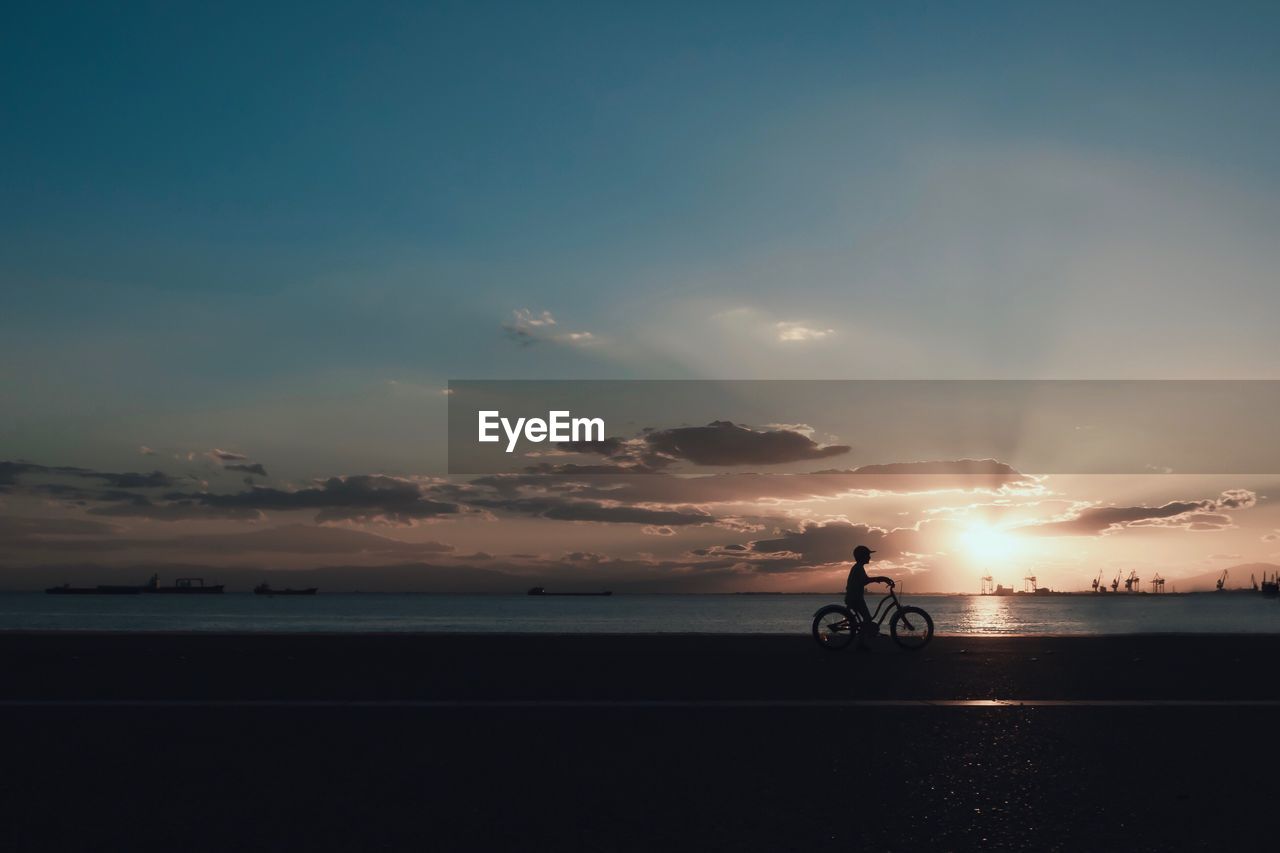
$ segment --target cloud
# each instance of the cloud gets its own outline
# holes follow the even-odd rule
[[[718,419],[705,426],[648,429],[638,436],[628,440],[614,435],[597,442],[563,442],[556,445],[557,449],[577,453],[601,455],[610,460],[611,466],[587,470],[572,463],[556,466],[544,465],[529,469],[534,473],[600,473],[655,472],[681,460],[709,466],[768,465],[827,458],[848,452],[850,448],[844,445],[820,445],[811,438],[812,430],[806,426],[757,429]]]
[[[157,451],[145,445],[139,446],[139,454],[146,456],[152,456],[159,455]]]
[[[0,462],[0,485],[7,489],[18,486],[19,480],[27,477],[89,479],[103,480],[111,489],[87,489],[77,485],[57,482],[23,483],[23,490],[77,505],[104,504],[87,509],[91,514],[116,517],[132,517],[163,521],[198,519],[258,520],[266,510],[316,510],[316,521],[352,520],[397,524],[410,524],[463,511],[456,502],[435,500],[414,480],[380,475],[359,475],[329,478],[310,487],[292,490],[250,486],[248,490],[234,493],[198,492],[171,492],[154,497],[127,490],[172,488],[180,482],[157,470],[148,474],[102,472],[78,468],[44,466],[21,462]],[[266,476],[266,469],[258,463],[233,462],[224,464],[225,469]]]
[[[393,556],[440,554],[454,551],[454,546],[439,542],[407,542],[353,529],[293,524],[239,533],[189,534],[168,538],[142,538],[113,535],[120,530],[113,525],[88,520],[70,519],[22,519],[0,519],[0,541],[10,548],[39,548],[43,551],[70,551],[102,553],[113,551],[171,551],[177,554],[199,553],[205,556],[229,556],[252,553]]]
[[[853,548],[859,545],[866,545],[876,551],[879,559],[892,558],[916,543],[917,530],[906,528],[892,530],[844,521],[833,521],[825,523],[813,522],[806,523],[796,530],[786,530],[777,538],[756,540],[748,544],[749,550],[758,554],[792,554],[803,564],[825,564],[851,561]]]
[[[1225,490],[1219,498],[1193,501],[1172,501],[1159,506],[1092,506],[1079,510],[1064,518],[1052,519],[1018,528],[1022,531],[1052,536],[1094,536],[1132,528],[1182,528],[1195,531],[1221,530],[1231,525],[1231,518],[1217,511],[1224,509],[1242,509],[1254,506],[1257,501],[1256,493],[1243,489]]]
[[[118,473],[96,472],[82,474],[81,476],[100,479],[113,488],[128,489],[159,488],[172,487],[178,481],[157,470],[146,474],[136,473]]]
[[[863,466],[855,469],[800,473],[768,473],[746,472],[714,474],[699,476],[675,476],[655,471],[639,463],[630,467],[590,466],[554,466],[523,475],[500,475],[478,479],[472,482],[510,493],[520,488],[558,492],[573,491],[578,497],[654,504],[714,504],[820,500],[852,495],[915,494],[951,491],[996,493],[1029,493],[1040,487],[1036,480],[996,460],[952,460]]]
[[[1257,503],[1258,497],[1255,492],[1244,489],[1232,489],[1223,492],[1216,503],[1216,508],[1224,510],[1233,509],[1240,509],[1252,507]]]
[[[925,544],[926,534],[923,528],[927,525],[948,524],[944,522],[924,522],[916,527],[886,528],[839,519],[824,522],[816,521],[805,522],[798,528],[779,531],[774,537],[755,540],[745,544],[730,544],[691,551],[692,556],[714,557],[733,561],[750,571],[772,573],[810,571],[852,561],[852,550],[859,545],[866,545],[876,551],[876,559],[894,561],[899,568],[906,567],[929,550]]]
[[[834,334],[834,330],[829,328],[823,329],[811,327],[799,322],[792,322],[780,321],[775,324],[776,338],[781,343],[819,341]]]
[[[806,435],[792,430],[755,430],[726,421],[714,421],[706,426],[676,428],[650,431],[644,437],[648,450],[668,458],[686,460],[696,464],[712,466],[767,465],[828,458],[849,452],[850,447],[843,445],[819,445]]]
[[[171,495],[167,498],[174,501],[189,501],[212,509],[261,511],[266,510],[318,510],[315,521],[351,520],[410,525],[420,521],[459,513],[462,509],[457,503],[434,500],[427,497],[419,484],[411,480],[383,475],[332,476],[312,487],[292,491],[265,487],[255,487],[233,494],[200,493]]]
[[[234,462],[247,460],[249,456],[239,453],[216,448],[211,450],[205,454],[218,461],[225,462]]]
[[[552,328],[559,324],[551,312],[544,310],[537,314],[526,308],[513,310],[513,320],[502,327],[508,338],[522,347],[530,346],[541,341],[551,341],[571,345],[586,345],[596,342],[596,336],[588,331],[553,332]]]
[[[358,554],[381,555],[439,554],[454,551],[453,545],[434,541],[411,543],[362,531],[336,527],[291,524],[260,530],[234,534],[196,534],[180,536],[170,540],[146,540],[144,547],[157,548],[194,549],[204,553],[228,554],[268,552],[302,554]]]
[[[127,472],[121,473],[105,472],[70,466],[47,466],[23,462],[6,462],[0,462],[0,485],[9,486],[16,485],[20,478],[27,476],[66,477],[100,480],[112,488],[125,489],[165,488],[174,486],[178,481],[158,470],[147,473]]]
[[[711,524],[717,521],[714,516],[696,508],[671,509],[621,505],[599,501],[569,499],[555,496],[540,497],[496,498],[477,498],[466,501],[471,506],[520,513],[553,520],[637,524],[667,527]]]

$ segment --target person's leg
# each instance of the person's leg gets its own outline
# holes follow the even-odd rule
[[[871,615],[863,594],[850,591],[846,593],[846,606],[861,619],[861,631],[858,640],[860,647],[871,629]]]
[[[869,623],[871,620],[871,615],[863,595],[853,594],[847,597],[847,603],[851,610],[860,616],[864,623]]]

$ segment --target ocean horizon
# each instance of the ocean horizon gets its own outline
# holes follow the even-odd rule
[[[835,594],[770,593],[628,594],[577,597],[481,594],[350,592],[301,597],[268,597],[240,591],[208,596],[57,596],[34,592],[0,592],[0,631],[145,631],[339,633],[690,633],[807,634],[815,610],[841,598]],[[1280,633],[1280,601],[1251,592],[1230,593],[1028,595],[921,594],[903,596],[903,603],[923,607],[932,615],[939,635],[1095,635],[1155,633]]]

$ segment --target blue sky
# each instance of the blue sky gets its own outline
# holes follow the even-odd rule
[[[1089,224],[1118,171],[1135,184],[1134,216],[1192,201],[1242,242],[1275,226],[1275,6],[1223,4],[703,4],[467,4],[250,5],[226,9],[147,4],[27,8],[5,26],[4,248],[5,338],[65,392],[101,393],[105,382],[132,403],[334,380],[334,371],[422,375],[683,375],[717,366],[640,341],[626,353],[518,352],[500,346],[499,325],[523,306],[617,341],[639,337],[618,314],[656,323],[687,305],[842,318],[913,315],[925,329],[962,326],[981,336],[1041,324],[1063,284],[1027,274],[1034,266],[1079,261]],[[1234,258],[1243,252],[1197,222],[1141,223],[1134,239],[1184,244],[1189,231]],[[1262,297],[1252,278],[1228,276],[1248,297]],[[1008,351],[999,348],[971,366],[978,375]],[[1038,331],[1001,346],[1035,347]],[[1059,244],[1019,263],[1039,241]],[[1090,177],[1102,187],[1070,187]]]
[[[926,460],[942,472],[925,488],[891,480],[682,477],[689,434],[742,447],[798,449],[782,465],[874,464],[901,473],[926,459],[861,459],[869,417],[799,424],[781,410],[766,423],[672,433],[688,413],[662,410],[590,486],[552,474],[519,482],[442,478],[448,379],[1278,378],[1280,85],[1280,6],[1260,3],[256,3],[36,4],[8,12],[0,39],[0,198],[0,518],[1,583],[44,585],[40,567],[85,564],[84,575],[130,577],[151,561],[308,569],[340,560],[374,568],[408,560],[505,572],[512,590],[549,579],[607,579],[639,589],[811,589],[837,582],[853,544],[876,543],[890,570],[937,589],[970,589],[998,553],[1005,582],[1028,570],[1064,589],[1129,566],[1207,586],[1227,564],[1280,558],[1275,475],[1032,476],[994,460],[984,478],[964,459]],[[636,480],[624,473],[650,447],[658,469]],[[1200,440],[1239,440],[1227,422]]]

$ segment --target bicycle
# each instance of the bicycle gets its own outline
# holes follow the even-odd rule
[[[919,650],[929,643],[934,633],[933,621],[929,614],[919,607],[902,605],[896,594],[896,587],[891,585],[887,594],[878,604],[872,615],[872,621],[878,631],[884,620],[892,614],[889,624],[891,637],[898,646],[907,650]],[[838,650],[845,648],[861,636],[862,630],[861,617],[842,604],[830,604],[822,607],[814,614],[812,628],[813,639],[825,649]]]

